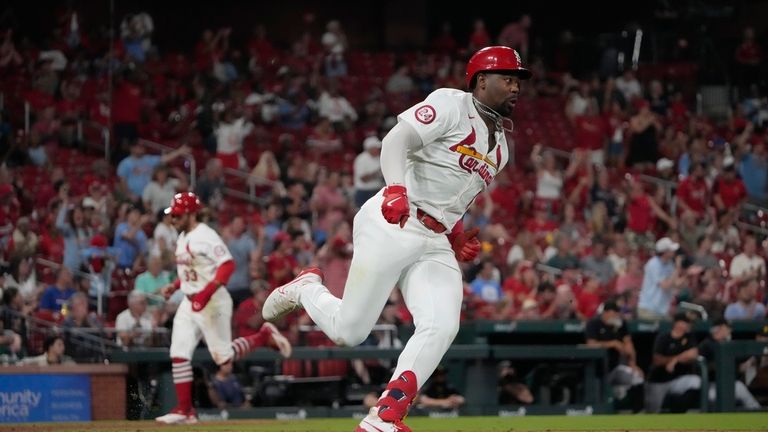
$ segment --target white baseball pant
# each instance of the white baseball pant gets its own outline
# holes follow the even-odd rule
[[[200,312],[192,312],[190,300],[185,296],[178,308],[174,319],[170,350],[171,358],[191,359],[195,349],[199,343],[200,339],[204,339],[215,363],[222,364],[234,357],[231,334],[232,300],[226,289],[218,289],[211,298],[207,306]]]
[[[411,207],[411,215],[403,230],[396,224],[388,224],[381,214],[382,192],[365,202],[355,217],[353,228],[353,257],[342,300],[336,297],[322,284],[313,284],[302,288],[300,296],[301,303],[315,323],[338,345],[353,346],[360,344],[370,333],[396,284],[400,287],[405,302],[414,319],[415,331],[399,357],[394,377],[409,369],[416,374],[419,387],[423,385],[436,368],[458,332],[463,293],[461,273],[446,235],[434,233],[417,220],[415,207]]]

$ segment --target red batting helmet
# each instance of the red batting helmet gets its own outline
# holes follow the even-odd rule
[[[193,192],[185,192],[181,193],[177,193],[172,199],[170,207],[165,210],[166,213],[177,216],[197,212],[202,209],[202,204],[198,197]]]
[[[489,71],[512,71],[522,79],[526,80],[531,78],[532,74],[528,69],[524,68],[519,54],[514,49],[504,46],[491,46],[479,50],[471,57],[467,65],[466,80],[467,87],[470,88],[473,79],[478,72]]]

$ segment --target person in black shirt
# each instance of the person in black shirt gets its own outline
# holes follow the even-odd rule
[[[587,323],[585,332],[587,346],[600,347],[608,349],[609,361],[608,383],[613,386],[616,399],[623,399],[630,387],[638,386],[644,383],[644,372],[637,366],[635,348],[626,326],[621,317],[620,307],[613,301],[607,301],[603,304],[601,313]]]
[[[677,313],[674,318],[673,326],[669,333],[662,333],[657,336],[654,345],[653,359],[645,395],[645,412],[656,413],[660,411],[665,397],[668,393],[674,395],[681,395],[691,390],[697,390],[701,388],[701,377],[695,374],[695,363],[699,353],[696,341],[691,332],[691,322],[685,313]]]
[[[417,402],[419,406],[429,409],[430,408],[446,409],[450,410],[457,409],[465,403],[465,399],[447,380],[447,370],[442,366],[438,366],[427,385],[422,389]]]
[[[723,342],[728,342],[731,338],[731,328],[729,323],[725,319],[721,319],[714,322],[710,330],[710,338],[706,339],[699,344],[699,352],[707,360],[709,383],[709,401],[714,403],[716,395],[716,389],[715,385],[717,365],[715,361],[715,354],[717,350],[717,345]],[[736,400],[744,407],[748,409],[761,409],[760,405],[743,382],[736,379],[734,392]],[[738,365],[737,375],[749,366],[753,360],[751,358],[746,361]]]

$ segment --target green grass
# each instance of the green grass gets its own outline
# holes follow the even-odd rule
[[[408,418],[406,423],[416,432],[456,432],[477,431],[498,432],[547,431],[551,432],[566,431],[768,431],[768,413],[731,413],[725,414],[642,415],[570,416],[492,417],[467,417],[434,419],[423,417]],[[351,419],[313,419],[288,421],[264,420],[237,420],[226,422],[205,422],[193,427],[159,426],[151,422],[102,422],[70,424],[7,425],[0,429],[10,432],[52,431],[63,432],[123,431],[140,432],[198,431],[283,432],[352,432],[358,421]]]

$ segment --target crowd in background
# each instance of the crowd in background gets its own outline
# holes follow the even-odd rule
[[[330,21],[319,35],[305,30],[285,49],[270,41],[266,25],[257,25],[244,45],[231,44],[232,28],[206,29],[188,53],[165,53],[152,39],[154,23],[146,12],[125,17],[110,58],[109,44],[72,10],[62,14],[47,44],[34,45],[21,29],[4,29],[0,49],[0,75],[7,109],[0,111],[0,143],[4,158],[0,173],[0,260],[3,264],[1,348],[19,358],[41,354],[37,362],[93,361],[93,342],[101,338],[120,347],[165,345],[179,297],[164,301],[157,290],[176,277],[174,259],[176,230],[163,211],[177,191],[196,191],[207,207],[206,220],[224,237],[237,265],[227,287],[236,303],[233,325],[237,337],[257,331],[261,324],[260,306],[269,291],[291,280],[305,266],[320,265],[330,290],[341,297],[352,254],[352,218],[361,204],[384,185],[377,161],[382,138],[395,123],[397,114],[439,87],[463,88],[466,55],[495,41],[518,49],[535,74],[531,84],[523,87],[511,140],[516,158],[465,215],[465,227],[479,227],[483,248],[479,260],[465,265],[465,320],[589,320],[605,301],[615,302],[623,319],[668,319],[686,309],[711,320],[765,320],[766,287],[764,208],[768,203],[768,104],[756,71],[765,64],[754,30],[748,27],[733,54],[746,85],[726,118],[712,117],[699,110],[687,84],[664,76],[642,79],[634,68],[597,64],[590,75],[571,76],[567,55],[545,60],[528,46],[532,17],[523,16],[492,37],[479,19],[468,42],[455,40],[448,25],[422,52],[374,53],[353,49],[340,21]],[[30,336],[28,317],[79,330],[54,340]],[[410,322],[410,314],[395,290],[379,322],[397,325]],[[95,137],[79,134],[82,127],[111,128],[111,160],[93,151]],[[298,330],[310,320],[300,315],[279,326],[294,343],[313,343]],[[549,123],[536,123],[544,115],[568,132],[566,140],[537,140]],[[13,94],[30,105],[32,122],[26,134]],[[375,331],[366,343],[381,346],[394,342]],[[189,159],[197,160],[200,172],[190,172]],[[251,196],[249,200],[229,192],[233,189]],[[109,94],[109,69],[113,75],[113,94]],[[169,146],[161,155],[154,143]],[[556,109],[542,112],[541,102]]]

